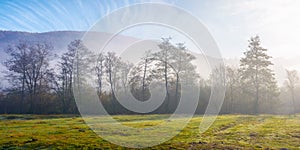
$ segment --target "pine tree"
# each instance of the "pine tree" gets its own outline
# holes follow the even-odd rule
[[[278,89],[276,81],[274,75],[273,71],[268,67],[274,64],[269,60],[272,57],[266,54],[267,50],[261,46],[260,40],[259,36],[255,36],[250,39],[249,42],[248,50],[244,53],[245,57],[240,60],[240,71],[242,76],[241,78],[243,86],[244,93],[250,94],[250,97],[254,97],[254,108],[253,110],[255,114],[259,114],[259,104],[264,101],[271,107],[275,103],[271,100],[275,100],[278,96]]]

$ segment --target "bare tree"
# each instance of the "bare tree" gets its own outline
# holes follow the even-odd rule
[[[61,94],[62,108],[62,112],[64,113],[68,113],[66,112],[71,111],[73,112],[75,108],[72,105],[72,101],[75,105],[74,100],[72,87],[73,85],[73,74],[74,76],[73,70],[73,66],[75,58],[76,52],[76,47],[70,43],[68,46],[68,51],[61,56],[61,59],[59,63],[60,73],[58,78],[61,80],[61,90],[59,90]]]
[[[95,59],[94,55],[84,44],[81,40],[73,40],[69,45],[69,49],[74,49],[75,53],[75,58],[73,64],[73,74],[74,74],[76,87],[79,89],[81,86],[82,85],[86,84],[91,77],[92,76],[93,66],[92,66]]]
[[[129,83],[131,88],[131,92],[135,95],[136,98],[142,101],[148,100],[146,99],[149,98],[150,94],[149,89],[150,84],[154,78],[153,75],[153,65],[155,64],[152,64],[153,60],[152,59],[152,54],[150,50],[146,51],[145,55],[138,64],[134,67],[133,67],[130,75],[130,79]]]
[[[120,62],[120,58],[116,56],[117,55],[113,52],[108,52],[105,58],[105,70],[107,74],[108,78],[108,80],[110,87],[113,98],[114,100],[115,98],[116,83],[117,77],[117,72],[119,68]]]
[[[286,79],[285,83],[288,88],[288,89],[291,93],[292,102],[293,108],[293,113],[296,113],[295,95],[295,88],[299,81],[299,77],[297,71],[295,70],[286,70],[287,76],[287,81]]]
[[[101,97],[103,85],[103,79],[105,71],[104,68],[105,70],[104,66],[105,68],[104,64],[105,66],[105,58],[104,53],[101,52],[98,56],[96,63],[96,65],[95,69],[97,78],[98,88],[98,95],[101,100]]]
[[[151,58],[151,50],[148,50],[146,53],[146,55],[143,59],[142,57],[143,61],[143,68],[144,66],[143,71],[142,86],[142,99],[143,101],[146,100],[145,94],[146,90],[148,87],[150,83],[146,84],[146,80],[149,79],[150,79],[149,81],[151,82],[151,79],[149,78],[145,78],[147,77],[147,73],[149,69],[149,65],[151,60],[150,56]]]
[[[196,57],[190,54],[184,44],[185,43],[178,43],[176,48],[173,49],[171,53],[171,59],[170,64],[173,69],[174,69],[176,76],[176,80],[175,95],[175,99],[178,100],[179,94],[180,76],[184,77],[186,81],[189,80],[193,80],[192,83],[198,82],[194,80],[199,76],[194,72],[196,67],[191,63],[192,61],[196,59]]]
[[[72,90],[73,90],[75,87],[78,92],[79,99],[83,101],[83,98],[81,94],[82,88],[86,88],[86,86],[87,82],[91,79],[93,68],[92,64],[94,61],[94,55],[84,44],[81,40],[73,40],[68,46],[68,52],[64,54],[63,53],[61,67],[62,78],[63,82],[62,83],[64,95],[65,110],[71,110],[72,112],[76,111],[75,103],[74,101],[73,94],[74,94]]]
[[[37,100],[38,92],[42,90],[41,88],[45,81],[46,76],[49,72],[50,51],[54,48],[52,46],[46,43],[36,43],[22,42],[10,48],[5,51],[9,54],[10,58],[4,63],[12,75],[11,78],[17,77],[18,81],[13,81],[16,82],[21,81],[21,103],[23,103],[25,95],[25,88],[29,92],[30,100],[30,105],[29,112],[34,113],[35,111],[35,105]]]
[[[126,62],[120,61],[120,79],[121,85],[125,91],[126,93],[128,90],[128,77],[130,69],[133,67],[133,64],[129,62]]]
[[[228,97],[229,95],[230,103],[229,111],[230,113],[234,112],[234,102],[236,97],[234,97],[238,94],[236,94],[238,89],[239,83],[239,77],[238,70],[234,68],[227,66],[226,69],[226,79],[227,93]]]
[[[4,62],[4,64],[10,72],[7,76],[10,78],[15,78],[9,81],[15,82],[11,84],[15,85],[15,83],[18,79],[21,83],[21,87],[20,102],[20,106],[23,106],[24,104],[25,92],[26,84],[25,86],[26,74],[26,67],[28,64],[29,43],[25,42],[20,42],[20,43],[14,46],[11,46],[7,49],[5,51],[11,58]],[[20,113],[24,112],[23,111],[22,107],[20,107]]]
[[[169,73],[170,69],[171,69],[169,64],[170,64],[169,60],[171,59],[171,51],[175,49],[173,45],[170,43],[171,37],[167,38],[162,38],[162,42],[158,45],[161,51],[158,52],[154,54],[154,59],[158,60],[160,62],[156,64],[158,67],[162,67],[162,69],[157,69],[160,70],[158,71],[163,73],[164,83],[165,81],[166,99],[166,112],[169,112],[169,106],[168,106],[170,102],[169,84]]]

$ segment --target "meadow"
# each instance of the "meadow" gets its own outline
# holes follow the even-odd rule
[[[194,116],[190,123],[175,137],[164,143],[147,149],[237,149],[300,149],[300,115],[260,115],[256,116],[248,115],[220,115],[211,127],[205,133],[199,134],[199,126],[202,116]],[[0,115],[0,149],[128,149],[110,143],[102,139],[88,127],[80,116],[68,115]],[[122,115],[113,117],[125,125],[132,125],[136,127],[141,127],[154,126],[163,120],[167,115]]]

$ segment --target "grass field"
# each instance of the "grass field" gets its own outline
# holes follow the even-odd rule
[[[242,115],[221,115],[206,133],[200,134],[198,126],[201,121],[201,116],[195,116],[183,131],[178,135],[169,141],[157,146],[148,149],[238,149],[300,149],[300,115],[281,116],[267,115],[254,116]],[[100,138],[91,130],[88,127],[81,118],[77,116],[59,115],[50,115],[46,116],[40,115],[0,115],[0,149],[72,149],[76,148],[81,149],[126,149],[110,143]],[[115,118],[125,124],[133,124],[138,127],[150,126],[162,121],[163,115],[148,115],[140,116],[115,116]]]

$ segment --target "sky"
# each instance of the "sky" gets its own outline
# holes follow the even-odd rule
[[[148,2],[164,3],[182,8],[198,18],[208,29],[218,44],[222,54],[226,58],[239,58],[247,48],[248,41],[251,36],[260,35],[262,42],[262,46],[268,49],[268,53],[274,57],[294,58],[300,56],[300,51],[299,47],[300,39],[300,0],[205,0],[190,0],[186,1],[180,0],[142,0],[113,1],[111,0],[84,0],[80,1],[70,0],[1,0],[0,3],[0,30],[24,31],[31,32],[43,32],[67,30],[87,31],[100,19],[111,12],[120,8],[134,4]],[[164,12],[151,12],[158,15]]]

